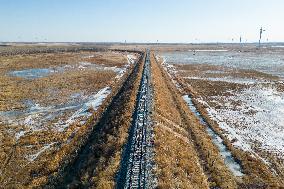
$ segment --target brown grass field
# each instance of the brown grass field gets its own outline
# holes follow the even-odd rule
[[[204,73],[209,70],[218,71],[222,70],[222,77],[230,76],[233,77],[237,75],[244,78],[248,77],[256,79],[262,79],[268,81],[278,81],[278,77],[272,76],[272,75],[250,70],[228,70],[227,68],[202,64],[198,65],[175,65],[177,72],[171,74],[174,81],[179,84],[181,93],[184,94],[189,94],[193,97],[193,101],[199,111],[214,131],[218,133],[225,142],[226,145],[233,154],[235,158],[239,160],[245,174],[242,178],[238,178],[236,181],[238,188],[280,188],[284,186],[283,181],[281,177],[281,164],[279,159],[274,160],[276,165],[280,166],[280,167],[274,167],[274,170],[278,170],[280,174],[275,175],[267,165],[262,161],[253,157],[248,153],[234,147],[228,139],[224,136],[224,132],[215,121],[211,119],[207,112],[206,107],[197,100],[200,96],[212,106],[217,106],[219,105],[208,100],[211,96],[219,96],[217,95],[228,96],[232,94],[226,92],[229,90],[238,91],[243,89],[249,86],[244,84],[224,82],[220,81],[213,81],[201,79],[191,79],[185,77],[220,77],[220,73]],[[278,82],[279,87],[280,89],[282,84]]]
[[[181,95],[163,69],[160,64],[161,62],[156,63],[156,59],[152,57],[152,62],[153,78],[155,97],[154,105],[156,125],[155,128],[155,147],[157,168],[157,175],[160,188],[202,188],[215,187],[217,186],[223,188],[237,188],[236,181],[238,179],[233,176],[225,165],[223,160],[220,156],[218,151],[207,134],[203,126],[199,124],[192,112],[190,112]]]
[[[92,129],[93,125],[101,116],[107,106],[110,102],[113,96],[118,90],[133,66],[126,69],[126,74],[121,78],[116,78],[117,73],[110,69],[91,69],[80,67],[80,62],[88,62],[105,67],[110,67],[122,68],[129,63],[126,57],[127,53],[106,51],[104,52],[80,51],[82,52],[65,52],[55,53],[29,54],[22,54],[0,57],[0,70],[1,74],[0,81],[0,95],[1,99],[0,104],[0,111],[25,111],[27,105],[23,102],[28,99],[45,107],[67,104],[71,95],[80,92],[82,98],[87,97],[102,88],[108,86],[112,88],[112,92],[105,100],[103,105],[95,112],[91,110],[87,110],[93,113],[92,117],[87,118],[83,125],[77,121],[72,124],[62,132],[58,132],[56,128],[53,124],[61,119],[65,120],[72,115],[72,111],[66,111],[61,115],[44,123],[40,130],[31,130],[29,125],[25,125],[21,122],[14,122],[11,124],[0,121],[1,130],[0,135],[0,142],[1,146],[0,155],[0,162],[3,162],[0,167],[0,182],[5,187],[39,186],[47,182],[47,176],[56,175],[56,173],[64,161],[68,162],[70,157],[82,144],[88,134]],[[56,71],[45,77],[30,79],[8,75],[12,71],[27,69],[44,68],[56,69],[64,66],[64,72]],[[17,139],[14,135],[21,131],[25,131],[25,134]],[[30,160],[26,157],[36,157]]]

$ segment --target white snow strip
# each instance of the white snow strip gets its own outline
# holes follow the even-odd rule
[[[271,82],[255,79],[243,78],[227,77],[197,77],[194,76],[190,77],[183,77],[186,79],[202,80],[209,81],[218,81],[231,83],[242,84],[249,85],[257,83],[271,83]]]
[[[130,66],[130,65],[135,63],[137,61],[138,57],[138,56],[132,54],[128,54],[127,56],[126,54],[127,61],[128,59],[128,64],[124,66],[125,67],[121,69],[119,73],[118,71],[118,75],[114,78],[119,79],[125,74],[127,70]]]
[[[137,59],[137,56],[136,56],[132,54],[128,54],[127,56],[128,62],[128,64],[134,64]]]
[[[190,50],[188,51],[202,52],[226,52],[229,50],[221,49],[197,49],[195,50]]]
[[[26,131],[19,131],[21,132],[17,132],[15,135],[16,140],[18,140],[23,136],[25,135]]]
[[[224,160],[225,163],[235,176],[243,176],[242,170],[240,166],[235,160],[232,155],[232,154],[228,149],[223,143],[223,139],[209,127],[209,126],[205,121],[193,103],[191,97],[187,96],[189,95],[184,95],[183,98],[187,103],[190,109],[195,115],[199,120],[201,124],[205,126],[208,134],[211,138],[213,142],[218,148],[221,155]]]
[[[38,158],[41,154],[50,148],[52,148],[50,147],[56,143],[54,142],[43,146],[37,153],[31,155],[27,155],[26,158],[28,160],[31,162]]]
[[[172,75],[174,75],[178,72],[177,71],[174,65],[166,63],[166,59],[164,57],[156,56],[157,61],[158,60],[162,60],[161,59],[163,60],[161,65],[162,65],[164,69],[168,75],[171,79],[171,80],[175,85],[179,91],[181,91],[181,87],[180,84],[173,79]]]
[[[78,110],[70,117],[65,121],[61,121],[57,123],[56,124],[58,131],[61,132],[66,128],[73,123],[78,120],[78,118],[91,116],[90,115],[92,114],[88,111],[91,107],[93,110],[97,110],[101,104],[102,104],[105,99],[111,92],[111,88],[110,87],[106,87],[102,89],[97,93],[95,95],[91,95],[88,100],[83,106],[83,107]]]
[[[284,48],[284,44],[283,46],[281,45],[277,45],[279,46],[271,46],[274,48]]]

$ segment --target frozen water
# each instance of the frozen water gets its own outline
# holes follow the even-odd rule
[[[206,64],[219,66],[223,66],[231,68],[244,69],[251,69],[278,76],[284,78],[284,54],[278,53],[259,53],[261,54],[253,53],[235,52],[231,51],[225,52],[200,51],[195,53],[195,55],[191,52],[171,52],[163,53],[162,56],[167,63],[172,64],[172,63],[177,64]]]
[[[8,74],[15,77],[19,77],[27,79],[33,79],[38,78],[45,77],[54,72],[54,70],[53,69],[45,68],[40,68],[42,69],[36,68],[38,69],[28,69],[17,71],[8,72],[10,73]]]
[[[256,142],[260,145],[259,148],[277,155],[277,153],[280,158],[284,153],[284,119],[283,115],[284,111],[284,92],[279,92],[273,88],[264,88],[259,86],[246,89],[232,96],[226,96],[211,97],[215,100],[224,102],[224,105],[218,108],[210,107],[207,103],[207,110],[213,119],[217,121],[222,129],[224,129],[230,139],[235,139],[234,145],[239,147],[244,150],[251,151]],[[235,106],[236,102],[238,102],[239,106]]]
[[[39,78],[46,77],[53,73],[63,72],[67,70],[74,69],[84,70],[89,69],[97,70],[102,71],[113,71],[119,74],[125,70],[125,68],[111,67],[106,66],[88,62],[79,62],[78,64],[74,65],[65,65],[60,67],[50,68],[40,68],[28,69],[13,71],[9,72],[8,75],[15,77],[19,77],[27,79],[35,79]],[[135,60],[133,56],[129,56],[132,58],[129,60],[131,63]]]
[[[198,97],[200,103],[204,104],[210,117],[217,122],[224,132],[223,134],[230,140],[234,146],[248,152],[253,156],[263,161],[264,163],[269,164],[269,158],[265,157],[262,152],[265,152],[279,158],[283,159],[284,149],[284,93],[278,90],[276,85],[284,81],[278,81],[278,82],[245,78],[225,77],[221,78],[201,77],[190,77],[190,79],[202,79],[216,81],[224,81],[232,83],[254,84],[237,91],[228,90],[230,96],[210,96],[206,98]],[[176,64],[205,64],[221,66],[225,66],[230,68],[247,69],[251,69],[279,76],[284,78],[284,55],[278,52],[248,53],[231,52],[197,52],[195,56],[190,52],[164,53],[163,56],[167,64],[175,63]],[[211,102],[219,105],[216,107],[210,106]],[[175,74],[173,71],[169,73]]]
[[[277,46],[271,46],[274,48],[284,48],[284,45],[279,45]]]
[[[236,176],[242,176],[244,175],[242,172],[240,165],[236,162],[231,153],[223,143],[223,140],[210,128],[201,115],[193,103],[191,99],[192,98],[187,95],[182,96],[187,103],[190,109],[196,116],[199,120],[201,124],[205,126],[207,132],[211,138],[213,142],[218,148],[222,157],[223,158],[225,163],[233,173]]]
[[[229,77],[185,77],[183,78],[190,79],[199,80],[216,81],[226,82],[230,83],[243,84],[247,85],[259,83],[269,83],[268,81],[262,80],[253,79],[245,78],[239,78],[233,77],[227,76]]]

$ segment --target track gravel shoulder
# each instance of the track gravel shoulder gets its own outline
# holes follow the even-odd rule
[[[136,109],[133,116],[133,121],[131,129],[130,127],[128,142],[125,147],[121,164],[120,170],[118,174],[117,184],[116,188],[155,188],[155,178],[153,174],[153,169],[154,165],[153,160],[153,126],[151,121],[152,101],[151,75],[150,62],[150,53],[151,52],[147,51],[146,58],[144,66],[143,73],[137,98]]]

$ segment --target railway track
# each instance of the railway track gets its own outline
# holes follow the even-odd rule
[[[150,52],[147,50],[145,62],[136,105],[136,109],[133,117],[134,119],[132,126],[130,130],[128,142],[125,148],[124,153],[121,164],[121,168],[119,172],[118,177],[117,188],[122,188],[126,189],[133,188],[154,188],[155,184],[155,179],[152,171],[154,166],[153,161],[153,132],[152,125],[150,117],[152,106],[152,91],[150,83],[151,78],[150,61]]]

